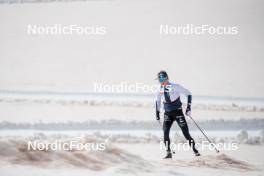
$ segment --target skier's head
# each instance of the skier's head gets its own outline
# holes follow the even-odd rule
[[[161,71],[157,74],[157,78],[159,82],[159,83],[163,84],[168,81],[169,78],[166,72],[166,71],[163,70]]]

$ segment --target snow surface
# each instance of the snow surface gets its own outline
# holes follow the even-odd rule
[[[209,150],[201,152],[202,156],[195,158],[191,151],[177,151],[172,160],[163,160],[160,158],[164,155],[164,151],[159,150],[159,144],[154,141],[131,143],[124,141],[120,143],[116,142],[108,141],[106,149],[101,151],[82,151],[74,150],[70,151],[56,150],[45,150],[39,151],[27,150],[27,142],[30,140],[44,141],[61,140],[65,141],[74,140],[78,140],[84,143],[105,141],[98,133],[91,135],[87,134],[76,137],[60,134],[47,135],[44,133],[36,133],[33,135],[25,137],[20,136],[18,131],[17,136],[5,136],[0,138],[0,156],[1,160],[0,171],[1,175],[38,175],[62,175],[70,175],[74,174],[83,175],[169,175],[234,175],[262,175],[264,166],[263,154],[263,145],[255,145],[241,144],[237,150],[233,151],[221,151],[219,155]],[[121,137],[116,135],[117,140]]]

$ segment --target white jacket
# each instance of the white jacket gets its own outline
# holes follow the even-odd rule
[[[180,94],[182,94],[187,97],[192,94],[191,93],[190,91],[179,84],[168,82],[170,83],[166,86],[161,86],[157,93],[156,102],[156,111],[160,111],[161,104],[161,100],[164,104],[164,110],[167,111],[172,111],[178,109],[180,109],[182,104],[180,100]],[[167,92],[166,94],[165,89],[166,87]]]

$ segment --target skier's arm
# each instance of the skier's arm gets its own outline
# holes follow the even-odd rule
[[[159,120],[160,120],[160,114],[161,100],[161,96],[159,91],[157,94],[157,95],[155,103],[156,113],[156,119]]]
[[[187,98],[187,102],[186,115],[190,116],[191,114],[191,109],[192,97],[191,92],[187,89],[179,85],[179,89],[180,93],[185,95]]]

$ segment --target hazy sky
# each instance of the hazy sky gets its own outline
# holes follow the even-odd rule
[[[0,5],[0,19],[1,23],[0,34],[0,88],[38,88],[42,87],[66,89],[81,89],[90,91],[94,82],[117,83],[125,81],[133,83],[140,82],[151,84],[155,83],[154,77],[159,70],[164,69],[168,71],[171,80],[181,83],[197,95],[227,96],[264,97],[263,69],[264,47],[263,41],[264,37],[263,30],[264,2],[260,0],[213,0],[191,1],[161,0],[157,1],[143,0],[114,0],[112,1],[98,1],[71,3],[53,3],[10,5]],[[100,25],[106,27],[106,35],[100,36],[67,36],[59,35],[55,36],[27,35],[27,24],[49,25],[58,24],[67,25],[71,24],[84,25]],[[203,35],[173,35],[168,36],[160,35],[159,28],[161,24],[175,26],[190,24],[199,25],[205,24],[216,26],[238,26],[238,35],[221,35],[217,36]]]

